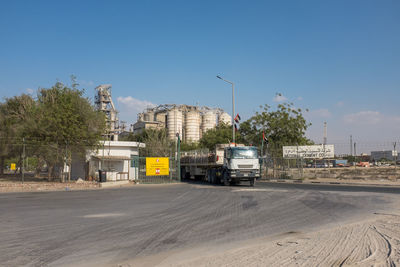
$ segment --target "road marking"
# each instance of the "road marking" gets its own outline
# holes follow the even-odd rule
[[[116,217],[123,216],[126,214],[120,213],[104,213],[100,214],[91,214],[83,216],[85,218],[99,218],[112,217]]]

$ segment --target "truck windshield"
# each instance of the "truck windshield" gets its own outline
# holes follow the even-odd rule
[[[249,148],[243,148],[235,147],[237,148],[232,148],[232,158],[237,159],[254,159],[258,158],[258,155],[257,150],[255,147]]]

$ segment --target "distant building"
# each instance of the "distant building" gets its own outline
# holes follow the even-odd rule
[[[384,151],[371,151],[371,160],[376,161],[378,161],[382,159],[386,159],[392,161],[396,159],[393,156],[393,151],[391,150],[386,150]],[[397,158],[399,158],[399,154],[397,154]]]
[[[133,126],[133,131],[135,134],[140,133],[144,130],[149,129],[159,129],[157,130],[163,129],[165,128],[165,124],[163,122],[153,121],[137,121]]]

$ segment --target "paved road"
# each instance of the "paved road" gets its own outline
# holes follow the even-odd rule
[[[334,184],[309,183],[297,183],[275,182],[266,182],[262,181],[257,183],[257,188],[262,187],[282,189],[289,189],[293,190],[297,189],[302,190],[333,191],[344,192],[364,192],[379,193],[383,193],[400,194],[400,187],[390,186],[384,186],[358,185]]]
[[[198,184],[152,185],[142,185],[131,188],[85,191],[21,193],[12,193],[0,194],[0,261],[2,265],[9,266],[25,265],[38,266],[83,265],[87,266],[113,265],[140,257],[207,244],[211,246],[224,246],[232,242],[292,232],[309,231],[327,225],[335,226],[362,217],[374,216],[374,212],[385,212],[385,209],[391,209],[394,200],[399,198],[400,189],[340,186],[258,183],[255,188],[244,186],[227,187]]]

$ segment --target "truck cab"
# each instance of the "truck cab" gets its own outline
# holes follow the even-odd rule
[[[249,181],[251,186],[254,186],[256,179],[260,177],[260,166],[259,161],[258,152],[256,147],[248,146],[231,146],[229,147],[225,147],[224,151],[223,174],[222,181],[225,185],[233,184],[237,184],[241,181]]]

